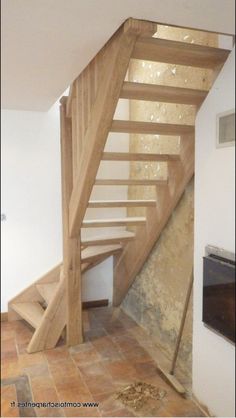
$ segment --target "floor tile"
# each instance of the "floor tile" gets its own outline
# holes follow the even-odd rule
[[[120,360],[118,361],[108,361],[104,363],[107,370],[111,375],[114,380],[128,376],[136,375],[136,371],[132,364],[126,360]]]
[[[2,374],[4,385],[2,387],[4,414],[10,416],[28,415],[41,417],[46,416],[52,417],[61,416],[73,417],[90,416],[140,416],[144,413],[148,416],[201,416],[201,413],[191,399],[184,399],[171,388],[158,372],[157,363],[168,366],[170,361],[152,338],[130,318],[118,308],[105,307],[92,309],[83,312],[85,327],[85,343],[69,348],[62,343],[57,348],[34,354],[28,354],[26,349],[32,336],[32,329],[22,321],[15,321],[0,325],[3,333],[2,364]],[[117,400],[118,392],[133,383],[139,381],[150,383],[166,391],[166,396],[162,403],[150,403],[149,408],[143,411],[134,411]],[[9,400],[17,394],[22,399],[33,399],[39,402],[99,402],[99,406],[88,408],[83,407],[53,408],[35,408],[34,410],[8,411]]]
[[[62,346],[64,347],[60,347],[53,349],[47,350],[44,352],[46,357],[46,358],[50,364],[61,362],[66,360],[69,359],[70,355],[66,346]]]
[[[137,340],[133,337],[127,334],[125,334],[121,335],[112,337],[112,341],[118,346],[119,350],[123,352],[136,349],[137,347],[141,347],[140,346]]]
[[[115,387],[113,379],[107,374],[106,374],[102,376],[91,376],[90,378],[86,379],[85,380],[87,386],[92,395],[100,394],[105,393],[110,393],[111,391],[115,391]]]
[[[16,389],[14,384],[10,384],[12,385],[7,385],[2,387],[1,392],[1,416],[4,417],[19,417],[19,410],[17,406],[17,396]],[[16,404],[11,404],[13,402]]]
[[[78,366],[81,365],[93,363],[98,361],[101,360],[101,356],[100,355],[94,347],[92,347],[85,351],[81,352],[73,353],[72,356],[73,359]]]
[[[137,346],[133,349],[131,349],[124,352],[124,355],[126,359],[132,362],[136,362],[138,361],[140,362],[145,361],[143,362],[151,361],[152,359],[145,349],[139,346]]]
[[[12,361],[17,361],[18,357],[17,352],[15,338],[9,338],[1,340],[1,360]]]
[[[93,348],[93,346],[91,342],[90,341],[86,341],[88,342],[85,342],[69,348],[69,350],[70,354],[74,354],[86,351],[88,351],[88,350]]]
[[[82,364],[78,366],[78,368],[83,378],[88,379],[91,377],[98,376],[102,376],[106,374],[107,374],[106,368],[104,366],[103,362],[99,361],[100,362],[96,362],[89,364]]]
[[[30,367],[37,364],[45,363],[46,361],[46,359],[43,353],[41,352],[37,353],[29,354],[28,353],[24,354],[19,354],[18,358],[19,360],[19,365],[21,369],[23,369],[27,367]]]
[[[20,373],[20,368],[18,360],[14,361],[13,360],[9,361],[2,360],[1,363],[1,377],[2,379],[11,378],[18,376]]]
[[[44,403],[53,402],[59,402],[56,390],[52,378],[43,376],[32,377],[30,381],[32,390],[33,401],[38,403],[40,402]],[[46,416],[54,416],[59,417],[64,416],[64,410],[61,408],[47,408],[41,407],[39,408],[35,408],[37,416],[45,417]]]
[[[109,336],[105,336],[107,337],[102,337],[98,339],[92,341],[93,344],[96,350],[99,354],[102,359],[105,360],[115,361],[124,359],[124,357],[122,353],[117,349],[117,347]]]

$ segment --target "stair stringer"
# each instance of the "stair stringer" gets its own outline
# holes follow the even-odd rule
[[[45,311],[39,326],[35,331],[31,340],[27,348],[27,353],[32,353],[55,347],[59,339],[66,324],[66,296],[65,279],[62,271],[60,282],[53,297],[49,303]]]
[[[59,281],[60,277],[60,273],[62,265],[62,263],[60,263],[41,277],[35,281],[33,283],[18,294],[8,302],[8,321],[19,320],[23,319],[11,308],[11,304],[17,303],[32,302],[36,302],[43,303],[44,300],[37,290],[37,284],[44,284]]]
[[[185,135],[181,137],[180,161],[172,162],[168,163],[169,180],[167,186],[157,186],[157,204],[156,208],[147,208],[146,219],[147,219],[146,226],[137,230],[136,237],[131,243],[127,243],[122,254],[114,260],[113,306],[119,306],[148,257],[179,201],[194,173],[194,137]]]
[[[104,148],[110,131],[112,126],[114,116],[130,61],[136,43],[139,37],[147,33],[154,34],[156,30],[156,25],[150,22],[137,21],[132,19],[128,19],[109,41],[102,58],[103,72],[89,119],[89,123],[83,140],[84,144],[80,158],[82,162],[78,168],[69,203],[69,231],[70,237],[75,237],[80,233],[80,229],[88,206],[89,200],[96,178],[100,163],[102,160]]]

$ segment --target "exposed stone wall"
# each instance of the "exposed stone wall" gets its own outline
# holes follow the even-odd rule
[[[168,354],[172,354],[179,325],[188,282],[191,271],[193,256],[193,219],[194,215],[193,194],[193,181],[191,181],[165,229],[147,261],[126,296],[122,304],[123,309],[128,313],[152,335]],[[212,71],[174,65],[133,60],[130,66],[129,80],[133,81],[202,89],[209,89],[212,78]],[[196,109],[192,106],[140,101],[130,101],[130,119],[154,122],[194,124]],[[130,152],[171,153],[177,153],[179,149],[180,139],[176,137],[156,135],[130,135]],[[156,37],[163,37],[169,39],[213,46],[217,46],[217,36],[211,34],[162,26],[158,26]],[[131,162],[130,167],[130,178],[167,178],[167,163],[143,163]],[[189,307],[178,361],[187,373],[191,373],[192,315],[192,301]],[[152,198],[156,196],[155,187],[129,187],[129,199]],[[141,215],[145,214],[145,209],[128,209],[129,216]]]

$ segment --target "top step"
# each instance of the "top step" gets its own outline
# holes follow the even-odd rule
[[[231,51],[229,50],[181,42],[155,38],[141,38],[137,41],[131,58],[166,63],[170,63],[178,65],[183,65],[203,68],[214,69],[223,65]]]

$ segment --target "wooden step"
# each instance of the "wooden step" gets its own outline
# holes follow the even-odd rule
[[[154,161],[159,162],[164,161],[175,161],[180,159],[180,158],[179,154],[163,154],[141,153],[137,153],[111,152],[104,152],[102,158],[102,160],[107,161]]]
[[[55,293],[59,283],[57,282],[51,282],[53,283],[37,284],[36,287],[37,289],[40,294],[44,299],[47,304],[49,304],[50,301]]]
[[[151,186],[164,185],[164,186],[168,184],[168,180],[162,180],[164,179],[159,180],[153,179],[98,179],[94,182],[96,186],[121,186],[125,185],[134,186]]]
[[[183,65],[204,68],[214,69],[224,64],[230,52],[229,50],[181,42],[155,38],[140,38],[136,43],[132,54],[132,58],[165,63],[170,63],[178,65]]]
[[[81,253],[81,259],[82,263],[93,263],[97,260],[101,258],[104,258],[117,253],[121,251],[123,247],[120,245],[108,245],[104,246],[92,246],[84,249]]]
[[[125,217],[127,218],[107,219],[100,219],[84,220],[82,224],[82,228],[90,228],[105,227],[122,226],[131,225],[129,226],[141,225],[145,225],[146,221],[146,217]]]
[[[40,304],[36,302],[26,302],[22,303],[12,303],[10,307],[35,329],[40,325],[43,316],[45,311],[44,310]]]
[[[190,135],[194,134],[195,129],[193,125],[185,125],[173,124],[161,123],[133,121],[119,120],[113,120],[113,122],[110,131],[113,132],[124,133],[143,134],[158,135],[156,134],[163,135],[167,135],[180,136],[185,134]]]
[[[186,104],[199,106],[203,102],[207,95],[209,91],[201,90],[184,88],[168,86],[157,85],[153,84],[148,84],[132,82],[124,82],[120,97],[125,99],[136,100],[152,101],[169,103]]]
[[[135,235],[133,232],[125,231],[120,231],[118,232],[113,232],[113,233],[108,235],[108,234],[100,236],[86,238],[82,239],[81,244],[85,246],[98,245],[105,245],[110,244],[121,243],[131,241],[134,239]]]
[[[97,200],[93,201],[89,201],[88,208],[104,208],[109,207],[107,208],[127,207],[145,207],[156,206],[156,200]]]

